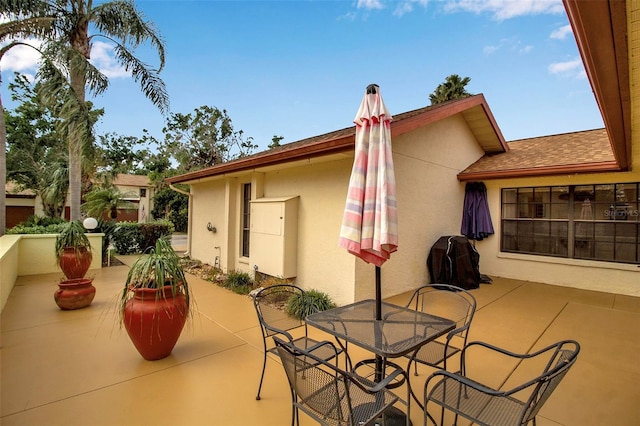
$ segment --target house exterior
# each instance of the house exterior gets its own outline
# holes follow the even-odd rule
[[[149,181],[147,175],[139,175],[119,174],[114,178],[113,183],[119,191],[127,195],[125,199],[135,206],[130,209],[119,209],[117,221],[129,221],[143,223],[150,221],[150,213],[153,206],[154,187]],[[33,214],[40,216],[44,215],[41,199],[31,190],[18,190],[16,183],[9,181],[6,185],[6,228],[8,229],[28,219]],[[65,208],[65,218],[70,219],[69,204]]]
[[[36,196],[34,192],[30,190],[20,190],[14,182],[10,181],[5,184],[6,202],[5,208],[6,228],[8,229],[28,219],[29,216],[33,215],[37,212],[36,207],[40,207],[40,214],[42,214],[41,204],[36,204]]]
[[[640,78],[639,68],[628,60],[638,42],[638,17],[640,2],[609,1],[597,2],[566,1],[565,4],[606,128],[506,143],[483,95],[479,95],[395,115],[391,127],[396,178],[399,224],[399,249],[382,268],[383,298],[408,291],[429,281],[426,260],[431,246],[441,235],[459,235],[466,182],[482,182],[486,185],[495,234],[477,243],[482,274],[623,294],[640,295],[640,171],[640,139],[631,133],[640,116],[637,112],[637,89],[630,83]],[[327,292],[339,305],[374,297],[374,267],[338,248],[337,243],[354,153],[355,126],[289,144],[245,158],[168,179],[169,184],[184,183],[191,185],[188,251],[192,257],[228,270],[239,270],[295,278],[298,285]]]
[[[141,223],[145,223],[151,220],[151,210],[153,207],[154,186],[149,181],[146,175],[119,174],[114,178],[113,183],[120,192],[126,195],[125,199],[134,205],[136,208],[128,209],[118,209],[118,214],[117,221],[128,221]]]

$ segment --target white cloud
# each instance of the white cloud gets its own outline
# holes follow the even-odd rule
[[[40,64],[40,55],[38,51],[27,46],[17,45],[9,50],[4,54],[0,63],[0,68],[3,71],[13,71],[22,73],[32,80]],[[107,43],[98,41],[93,43],[91,53],[91,61],[103,74],[109,78],[125,78],[132,77],[130,73],[117,63],[114,57],[113,52],[114,46]],[[40,40],[32,39],[24,40],[24,42],[39,48],[42,43]]]
[[[550,38],[553,39],[559,39],[561,40],[566,38],[568,34],[572,34],[572,30],[571,26],[568,24],[566,25],[561,27],[555,30],[550,34]]]
[[[505,20],[519,16],[543,14],[555,14],[564,13],[564,8],[561,0],[454,0],[446,2],[444,9],[450,12],[465,11],[479,14],[484,13],[489,13],[493,15],[494,19],[501,20]]]
[[[12,71],[19,72],[23,74],[29,74],[33,75],[39,66],[40,54],[36,49],[23,45],[16,45],[10,49],[4,54],[0,63],[0,68],[4,71]],[[42,43],[38,40],[34,39],[26,39],[21,41],[34,47],[39,48]],[[7,45],[9,43],[4,43],[3,46]]]
[[[486,55],[490,55],[494,53],[500,49],[500,46],[485,46],[483,50],[483,51]]]
[[[483,49],[483,53],[486,55],[490,55],[494,54],[500,50],[504,50],[521,54],[527,54],[533,50],[535,46],[529,45],[523,46],[519,40],[512,38],[506,38],[500,40],[498,44],[485,46]]]
[[[91,56],[91,63],[95,66],[108,78],[127,78],[132,75],[122,67],[115,59],[113,54],[114,46],[104,42],[97,41],[92,43]]]
[[[380,0],[357,0],[357,8],[360,9],[365,9],[369,10],[374,9],[382,9],[385,7],[384,6]]]
[[[417,5],[426,8],[430,0],[405,0],[400,2],[399,2],[393,13],[394,16],[403,16],[404,14],[412,12],[414,9],[414,5]]]
[[[586,73],[583,66],[581,59],[577,58],[570,61],[563,62],[553,63],[548,66],[548,70],[550,74],[579,78],[579,79],[586,78]]]

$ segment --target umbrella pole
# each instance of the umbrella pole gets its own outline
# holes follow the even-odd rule
[[[375,266],[375,286],[376,292],[375,296],[376,304],[376,320],[382,320],[381,309],[381,304],[382,300],[381,291],[381,269],[379,266]]]
[[[375,289],[376,293],[375,297],[376,303],[376,309],[375,316],[376,320],[381,320],[382,316],[381,312],[382,308],[381,304],[382,300],[381,291],[381,269],[379,266],[375,266]],[[381,356],[376,355],[375,364],[375,381],[380,382],[383,377],[383,361]]]

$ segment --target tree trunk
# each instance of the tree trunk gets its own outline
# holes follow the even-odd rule
[[[1,96],[0,97],[0,192],[1,190],[0,199],[0,237],[5,234],[6,222],[6,126]]]
[[[77,131],[76,124],[72,123],[69,127],[68,152],[69,152],[69,182],[70,220],[79,220],[81,216],[82,170],[82,148],[85,141],[86,135]],[[86,82],[86,64],[81,66],[72,66],[70,70],[70,85],[76,97],[79,108],[86,108],[85,100]],[[70,41],[73,49],[80,53],[88,60],[90,57],[90,47],[88,35],[88,21],[84,20],[83,22],[79,23],[76,30],[70,36]]]

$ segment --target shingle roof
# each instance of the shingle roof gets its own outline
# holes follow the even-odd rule
[[[166,182],[173,183],[187,182],[199,179],[222,175],[228,173],[254,169],[288,162],[333,154],[353,150],[355,145],[355,125],[339,130],[290,143],[262,152],[200,170],[169,178]],[[415,129],[457,114],[461,114],[481,146],[488,152],[497,152],[507,150],[507,146],[483,95],[479,94],[464,98],[393,115],[393,121],[391,125],[392,138]]]
[[[35,198],[35,192],[30,189],[21,189],[17,183],[13,181],[7,181],[5,185],[5,192],[7,196],[11,196],[17,198]]]
[[[151,186],[149,182],[148,177],[145,175],[118,174],[113,181],[113,185],[124,186],[147,187]]]
[[[509,149],[507,152],[484,156],[459,174],[458,178],[463,181],[484,179],[555,174],[561,173],[592,172],[610,170],[620,170],[615,160],[608,135],[605,129],[583,131],[524,139],[508,142]]]

